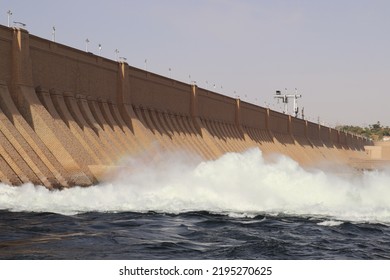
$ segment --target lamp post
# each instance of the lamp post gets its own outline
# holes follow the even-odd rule
[[[127,58],[125,57],[119,57],[119,61],[123,63],[127,61]]]
[[[88,38],[85,40],[86,44],[86,52],[88,52],[88,46],[89,42],[90,42]]]
[[[119,51],[118,49],[115,49],[114,53],[115,51],[115,57],[116,61],[118,61],[118,57]]]
[[[52,28],[52,41],[55,42],[56,40],[56,36],[55,38],[56,34],[56,29],[54,25]]]
[[[102,45],[100,44],[98,45],[99,49],[99,56],[101,56]]]
[[[20,27],[26,27],[26,24],[21,22],[15,21],[13,21],[14,25],[16,25]]]
[[[10,18],[12,15],[12,11],[10,10],[7,11],[8,26],[9,28],[10,26]]]

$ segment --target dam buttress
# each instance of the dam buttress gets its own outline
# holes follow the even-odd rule
[[[198,87],[132,67],[123,62],[116,62],[29,34],[25,29],[0,27],[0,182],[15,186],[30,182],[50,188],[59,188],[75,186],[88,186],[100,182],[108,171],[119,163],[123,157],[141,155],[152,159],[161,156],[160,151],[181,151],[189,157],[196,155],[206,160],[215,159],[228,152],[241,152],[257,146],[265,155],[280,153],[288,156],[305,166],[315,165],[321,162],[352,165],[357,162],[363,163],[368,159],[364,147],[373,144],[364,138],[283,114]]]

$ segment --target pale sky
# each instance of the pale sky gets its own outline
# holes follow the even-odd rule
[[[52,26],[56,27],[56,41],[85,51],[85,39],[89,39],[89,51],[99,54],[98,45],[102,45],[102,56],[115,60],[115,48],[120,51],[119,56],[126,57],[129,64],[162,75],[186,82],[196,81],[199,86],[232,97],[238,96],[243,100],[279,111],[283,108],[273,97],[275,90],[286,90],[293,94],[295,87],[303,97],[298,100],[300,107],[304,106],[306,118],[332,126],[340,124],[367,126],[377,122],[390,126],[390,0],[327,0],[322,1],[308,0],[304,1],[260,0],[127,0],[62,1],[50,0],[0,0],[0,24],[7,25],[7,11],[12,10],[11,24],[15,20],[27,24],[26,29],[32,34],[48,39],[52,39]]]

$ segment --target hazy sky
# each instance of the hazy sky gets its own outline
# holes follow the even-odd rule
[[[186,82],[195,80],[200,87],[208,88],[229,96],[239,96],[243,100],[280,111],[283,107],[273,99],[274,91],[287,89],[292,94],[296,87],[303,96],[299,101],[299,107],[304,106],[306,118],[315,122],[319,119],[327,125],[348,124],[365,126],[379,121],[384,125],[390,125],[390,0],[328,0],[324,1],[232,0],[143,0],[77,1],[33,0],[0,0],[0,24],[7,25],[7,10],[14,12],[10,20],[26,23],[28,32],[51,40],[52,26],[56,26],[56,41],[85,51],[85,39],[89,39],[89,51],[98,53],[98,44],[102,44],[102,56],[115,60],[115,48],[120,51],[119,56],[126,57],[129,64],[141,68]]]

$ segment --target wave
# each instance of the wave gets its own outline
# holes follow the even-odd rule
[[[317,216],[330,217],[337,220],[378,222],[390,223],[390,173],[386,171],[375,171],[358,174],[340,175],[333,172],[316,169],[307,170],[291,159],[281,155],[276,157],[271,161],[266,161],[259,149],[252,149],[242,153],[228,153],[216,160],[200,162],[196,160],[190,161],[179,154],[164,154],[161,160],[147,163],[137,158],[127,158],[108,181],[87,188],[81,187],[50,191],[43,187],[27,184],[17,187],[0,184],[0,209],[12,211],[51,212],[69,215],[85,212],[142,212],[151,211],[171,213],[178,213],[190,211],[208,211],[216,213],[225,213],[255,215],[259,213]]]

